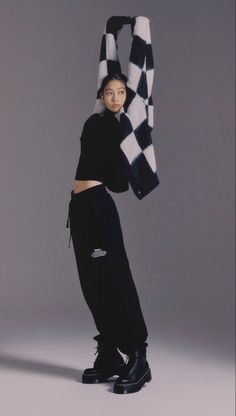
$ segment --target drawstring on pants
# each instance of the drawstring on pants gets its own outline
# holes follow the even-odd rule
[[[66,228],[70,228],[70,232],[69,243],[68,247],[70,247],[71,238],[72,238],[71,232],[70,219],[70,203],[69,204],[68,213],[66,225]],[[71,193],[71,197],[70,201],[71,202],[74,192],[74,190],[71,190],[70,195]]]
[[[68,247],[70,247],[71,237],[72,239],[71,230],[70,224],[69,213],[69,209],[68,212],[67,220],[66,224],[66,228],[70,228],[70,232],[69,243]]]

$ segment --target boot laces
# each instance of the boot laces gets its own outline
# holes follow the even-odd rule
[[[107,358],[107,353],[102,346],[98,345],[97,346],[93,348],[97,350],[95,351],[94,355],[98,355],[97,356],[94,363],[96,365],[101,362]]]
[[[133,360],[129,355],[125,354],[125,362],[123,367],[122,372],[123,375],[130,371],[131,371],[134,366],[134,364],[135,364]]]
[[[135,366],[136,366],[137,362],[138,359],[136,355],[127,355],[126,353],[126,358],[125,362],[124,369],[123,369],[125,373],[128,372],[132,371]]]
[[[95,365],[99,363],[102,359],[101,349],[100,346],[97,346],[93,348],[97,349],[96,350],[94,354],[94,355],[98,355],[97,356],[94,363]]]

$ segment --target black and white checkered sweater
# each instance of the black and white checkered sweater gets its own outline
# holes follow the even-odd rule
[[[94,109],[92,113],[102,113],[105,107],[99,95],[99,91],[103,78],[109,74],[122,72],[118,56],[118,47],[117,36],[124,24],[131,24],[132,39],[131,48],[128,65],[127,98],[125,104],[115,115],[120,122],[122,135],[120,146],[125,156],[128,166],[130,180],[130,184],[136,197],[140,200],[158,186],[159,182],[157,171],[154,149],[152,142],[151,132],[153,128],[153,108],[152,89],[154,73],[154,68],[150,29],[150,22],[149,18],[142,16],[129,17],[123,16],[112,16],[107,20],[103,34],[100,53],[97,86],[97,95]]]

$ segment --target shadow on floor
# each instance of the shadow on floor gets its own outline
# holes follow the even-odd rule
[[[72,379],[81,382],[81,379],[83,371],[82,369],[77,369],[65,366],[55,364],[51,364],[43,361],[32,359],[23,358],[19,356],[14,355],[5,353],[0,353],[0,368],[12,370],[29,373],[37,373],[37,374],[53,376],[69,379]]]

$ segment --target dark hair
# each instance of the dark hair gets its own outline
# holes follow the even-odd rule
[[[128,79],[125,74],[119,73],[112,73],[114,74],[109,74],[105,77],[103,78],[101,86],[98,92],[98,96],[100,97],[100,94],[103,93],[104,88],[105,88],[109,81],[113,80],[117,80],[124,81],[126,86]]]

